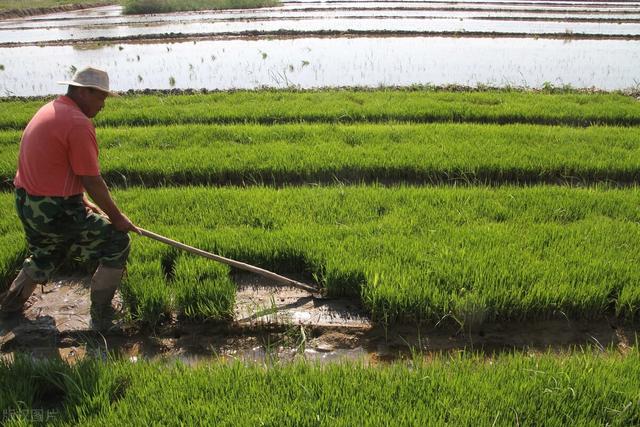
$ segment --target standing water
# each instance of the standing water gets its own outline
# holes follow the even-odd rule
[[[550,84],[610,90],[635,89],[640,85],[640,2],[505,1],[492,2],[380,1],[323,2],[305,1],[284,2],[281,7],[246,10],[207,11],[149,15],[122,15],[121,6],[111,6],[72,12],[0,21],[0,96],[25,96],[54,94],[62,91],[55,81],[67,79],[77,69],[89,64],[107,70],[112,77],[113,88],[118,91],[149,89],[249,89],[265,87],[286,87],[307,88],[352,86],[461,85],[539,87]]]

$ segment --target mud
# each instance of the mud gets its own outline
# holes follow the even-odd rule
[[[430,6],[412,7],[408,6],[386,7],[333,7],[329,6],[325,7],[312,7],[288,8],[287,11],[292,12],[300,12],[337,11],[382,11],[432,11],[455,12],[485,12],[489,10],[493,11],[502,12],[535,13],[560,13],[583,14],[607,14],[614,13],[623,15],[634,14],[638,14],[638,10],[633,8],[622,9],[614,7],[608,7],[601,9],[583,9],[539,8],[534,6],[534,8],[512,7],[503,7],[510,5],[503,3],[501,7],[496,8],[478,7],[463,7]],[[531,4],[526,5],[531,7]]]
[[[513,21],[522,22],[580,23],[603,24],[640,24],[640,18],[632,17],[621,18],[609,17],[578,17],[556,16],[551,17],[533,16],[472,16],[460,18],[455,16],[451,17],[399,15],[344,15],[331,18],[359,21],[364,20],[414,20],[419,19],[427,22],[437,20],[457,20],[462,19],[484,21],[507,22]],[[217,19],[207,19],[205,23],[246,22],[277,22],[284,18],[272,16],[266,17],[228,17]],[[91,28],[110,28],[121,25],[142,26],[163,25],[164,21],[146,21],[133,23],[121,22],[92,22]],[[319,16],[287,16],[285,21],[310,21],[319,19]],[[33,26],[13,26],[5,28],[0,28],[0,31],[25,31],[34,30]],[[57,25],[46,25],[38,27],[39,31],[52,29],[56,30],[61,27]],[[63,38],[55,41],[63,42]]]
[[[224,40],[258,40],[266,38],[272,40],[282,40],[306,38],[384,38],[410,38],[419,37],[474,38],[478,39],[485,38],[497,39],[502,38],[518,38],[560,40],[618,40],[633,41],[640,40],[640,34],[593,34],[566,32],[556,33],[499,32],[451,31],[428,31],[346,30],[325,30],[313,31],[277,30],[275,31],[252,31],[184,34],[180,33],[147,34],[121,37],[104,37],[88,38],[76,41],[66,40],[58,40],[27,42],[6,42],[0,43],[0,48],[10,48],[34,46],[39,47],[62,46],[72,45],[77,47],[119,43],[149,43],[190,42]]]
[[[28,353],[36,357],[54,357],[74,362],[88,355],[103,357],[113,353],[135,362],[143,359],[180,360],[191,365],[214,360],[239,360],[266,363],[286,361],[301,358],[323,362],[351,359],[373,364],[416,357],[430,357],[436,353],[472,350],[489,356],[504,352],[568,352],[580,346],[601,349],[616,348],[623,353],[637,343],[640,325],[619,325],[615,319],[602,319],[594,321],[575,321],[559,319],[536,322],[485,324],[476,329],[466,330],[446,319],[436,325],[401,324],[387,325],[372,322],[356,299],[315,299],[301,290],[280,286],[253,275],[242,274],[233,276],[238,286],[234,321],[194,323],[172,318],[152,329],[124,323],[116,330],[107,334],[96,333],[89,328],[89,277],[66,278],[55,281],[36,291],[34,304],[22,316],[0,321],[0,358],[11,359],[16,352]]]

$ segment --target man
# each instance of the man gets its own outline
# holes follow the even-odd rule
[[[68,85],[67,93],[42,107],[27,125],[21,140],[17,172],[14,180],[17,212],[25,230],[29,252],[18,275],[6,293],[0,296],[0,314],[8,316],[20,313],[37,285],[46,282],[67,254],[100,261],[91,282],[91,315],[94,326],[100,329],[110,327],[113,313],[111,301],[120,283],[129,253],[130,239],[127,232],[140,233],[136,226],[120,211],[112,198],[99,170],[97,141],[94,126],[90,119],[96,116],[103,107],[106,98],[111,95],[107,73],[91,67],[76,72],[71,81],[59,82]],[[86,196],[85,191],[95,203],[90,202]]]

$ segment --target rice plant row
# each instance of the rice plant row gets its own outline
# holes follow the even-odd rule
[[[273,124],[291,122],[327,122],[336,123],[401,121],[406,122],[473,122],[506,124],[517,123],[581,126],[598,124],[630,126],[640,124],[640,104],[632,97],[620,94],[544,93],[513,91],[460,92],[422,89],[416,90],[394,89],[370,90],[360,89],[315,91],[267,90],[175,95],[131,95],[109,100],[107,107],[95,120],[98,127],[111,126],[139,126],[200,123],[205,124],[248,123]],[[44,100],[0,100],[0,130],[22,130]]]
[[[298,272],[319,283],[331,295],[354,295],[360,298],[376,320],[415,320],[435,322],[448,315],[462,324],[477,325],[486,321],[509,319],[540,319],[558,316],[593,318],[614,314],[624,319],[636,318],[640,309],[640,189],[573,189],[560,187],[440,188],[339,187],[311,188],[175,188],[118,191],[117,198],[124,211],[140,226],[212,252],[283,273]],[[233,307],[234,289],[226,268],[142,238],[135,238],[127,280],[122,290],[127,306],[135,318],[152,323],[175,311],[189,318],[229,318]],[[1,195],[3,210],[0,228],[3,232],[0,266],[13,269],[25,247],[15,246],[20,234],[18,223],[10,211],[10,194]],[[12,275],[3,270],[3,278]]]
[[[140,127],[99,128],[102,171],[109,184],[120,186],[141,185],[147,187],[190,184],[237,185],[263,184],[278,185],[309,183],[360,183],[364,182],[432,184],[576,183],[585,184],[604,181],[616,184],[632,184],[640,181],[640,127],[597,127],[580,128],[531,125],[426,124],[396,124],[336,124],[238,125],[183,125]],[[0,181],[9,189],[15,173],[20,131],[0,131]]]
[[[356,362],[322,365],[301,362],[269,365],[215,362],[192,368],[179,363],[107,361],[88,359],[71,366],[55,359],[42,361],[24,356],[12,363],[0,362],[0,382],[12,386],[0,388],[0,409],[5,415],[5,425],[25,425],[34,422],[34,413],[54,425],[84,425],[135,426],[164,425],[170,420],[186,425],[199,425],[203,420],[212,425],[360,426],[396,425],[401,426],[432,425],[543,425],[547,426],[588,425],[630,426],[640,424],[640,356],[635,348],[625,356],[612,351],[601,353],[585,351],[566,356],[513,354],[486,358],[471,355],[437,356],[428,362],[416,359],[410,368],[400,363],[372,367]]]

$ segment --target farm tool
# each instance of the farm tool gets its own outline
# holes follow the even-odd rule
[[[179,242],[138,227],[142,235],[149,238],[200,256],[220,262],[242,270],[248,271],[279,282],[311,293],[314,298],[318,297],[320,293],[320,289],[274,273],[270,271],[245,263],[210,253],[205,251]]]

